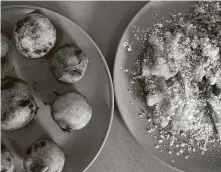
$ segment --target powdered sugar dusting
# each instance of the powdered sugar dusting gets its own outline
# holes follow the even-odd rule
[[[192,6],[186,14],[173,12],[171,20],[165,20],[162,22],[154,24],[152,28],[142,29],[135,25],[133,33],[136,38],[136,42],[132,42],[126,41],[123,46],[135,53],[143,57],[143,60],[138,60],[135,65],[138,70],[130,71],[130,75],[134,75],[134,80],[130,81],[133,88],[132,82],[136,83],[136,80],[142,80],[146,85],[144,89],[148,106],[147,111],[141,111],[138,116],[141,118],[146,115],[148,119],[147,131],[154,136],[157,140],[156,148],[163,152],[162,147],[166,147],[169,154],[183,155],[185,159],[190,159],[193,153],[200,152],[203,156],[206,151],[210,151],[210,145],[220,146],[221,130],[221,86],[220,82],[221,78],[221,60],[220,56],[221,40],[221,29],[218,23],[221,21],[220,15],[221,7],[221,2],[200,2]],[[165,29],[164,25],[171,26]],[[126,72],[128,69],[122,69]]]
[[[55,44],[56,40],[56,31],[53,25],[48,18],[40,14],[36,14],[32,13],[34,14],[29,14],[19,21],[18,22],[14,30],[13,37],[15,41],[16,45],[16,47],[21,54],[27,57],[34,58],[38,58],[43,56],[53,48]]]

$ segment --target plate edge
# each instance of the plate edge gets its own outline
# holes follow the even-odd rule
[[[109,135],[113,120],[114,110],[114,98],[115,100],[114,91],[113,82],[109,68],[107,64],[106,60],[101,51],[93,39],[88,35],[84,29],[83,29],[73,21],[67,17],[57,12],[44,7],[42,7],[31,5],[6,5],[0,8],[2,13],[4,9],[15,8],[26,8],[37,9],[41,9],[49,11],[56,14],[60,15],[65,18],[70,22],[72,23],[85,34],[92,43],[96,48],[98,52],[102,58],[101,58],[105,66],[107,74],[109,79],[108,79],[110,87],[110,91],[109,89],[110,94],[111,110],[111,114],[109,120],[110,121],[106,133],[105,137],[102,142],[101,146],[98,151],[94,157],[91,161],[83,171],[84,172],[86,172],[89,168],[94,162],[97,158],[98,156],[101,152],[106,142]]]
[[[134,134],[133,134],[128,125],[125,121],[126,121],[123,116],[122,114],[121,116],[122,112],[119,107],[119,102],[117,98],[116,90],[116,86],[115,82],[116,78],[115,76],[116,74],[115,70],[116,72],[116,59],[118,51],[119,47],[120,49],[121,43],[122,41],[125,33],[128,29],[133,23],[136,17],[137,16],[142,14],[146,8],[149,8],[154,2],[155,1],[150,1],[142,7],[132,18],[126,27],[122,35],[118,44],[116,53],[115,54],[114,64],[113,71],[113,82],[115,93],[115,99],[117,107],[118,110],[124,123],[126,126],[126,127],[133,137],[135,138]],[[166,163],[167,162],[164,162],[152,154],[146,151],[143,147],[137,140],[136,138],[135,140],[149,155],[159,162],[168,167],[171,169],[177,170],[179,172],[186,172],[184,171],[183,171]]]

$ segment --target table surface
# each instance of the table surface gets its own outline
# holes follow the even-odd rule
[[[115,54],[119,41],[126,27],[132,18],[147,2],[141,2],[125,1],[119,2],[115,1],[109,2],[100,1],[95,2],[89,1],[82,2],[74,1],[65,2],[59,1],[54,2],[50,1],[45,2],[43,1],[30,1],[24,2],[12,1],[8,2],[2,2],[2,6],[9,5],[25,4],[26,5],[34,5],[47,8],[55,11],[69,18],[87,32],[96,43],[102,52],[109,66],[110,71],[112,74]],[[177,172],[154,159],[143,150],[130,134],[121,118],[116,106],[115,104],[115,109],[113,121],[110,133],[103,149],[95,161],[87,171],[88,172],[105,172],[103,171],[112,172]]]

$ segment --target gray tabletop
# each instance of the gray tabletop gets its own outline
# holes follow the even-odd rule
[[[140,8],[146,4],[146,2],[93,2],[89,1],[85,2],[76,2],[78,1],[68,2],[63,1],[57,2],[45,2],[41,1],[37,2],[14,2],[2,2],[2,6],[7,5],[12,5],[21,4],[41,6],[55,11],[69,18],[77,24],[89,34],[99,47],[105,57],[111,72],[112,73],[116,49],[121,36],[128,23]],[[141,148],[131,135],[124,124],[116,107],[111,130],[109,136],[105,145],[99,156],[88,170],[88,172],[163,172],[174,172],[176,171],[162,164],[153,158]]]

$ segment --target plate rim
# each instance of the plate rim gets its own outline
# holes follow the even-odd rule
[[[47,8],[34,5],[4,5],[6,6],[1,6],[1,12],[3,12],[3,10],[13,8],[24,8],[45,10],[56,14],[61,16],[68,20],[71,23],[80,30],[81,30],[84,35],[88,38],[95,47],[100,55],[102,61],[105,67],[106,72],[108,77],[109,87],[110,87],[109,91],[110,95],[110,102],[111,108],[109,121],[108,128],[105,134],[105,136],[99,149],[93,158],[88,165],[84,168],[83,172],[86,172],[89,168],[94,162],[103,149],[104,146],[106,142],[110,132],[113,120],[114,110],[114,102],[115,98],[113,82],[109,68],[107,64],[106,60],[101,51],[95,42],[84,29],[83,29],[77,24],[69,18],[53,10]]]
[[[126,127],[131,134],[135,140],[145,151],[148,154],[156,160],[166,166],[170,168],[171,169],[177,170],[177,172],[185,172],[165,162],[157,157],[153,154],[145,150],[145,149],[141,144],[136,138],[130,128],[128,123],[125,121],[127,121],[122,114],[123,114],[122,109],[120,107],[120,102],[117,93],[116,78],[117,72],[117,55],[120,48],[122,48],[121,45],[122,42],[126,32],[136,19],[137,17],[142,15],[142,13],[146,11],[147,7],[148,8],[156,2],[154,1],[149,1],[142,7],[140,9],[131,19],[130,21],[124,30],[123,34],[122,34],[119,42],[117,48],[115,55],[113,71],[113,80],[115,99],[117,108]]]

